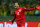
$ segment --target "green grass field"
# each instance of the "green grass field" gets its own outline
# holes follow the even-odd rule
[[[39,19],[37,18],[32,18],[34,19],[30,18],[25,18],[26,21],[40,21],[40,17]],[[9,21],[13,19],[14,18],[0,18],[0,21]],[[16,19],[15,20],[16,22]]]
[[[25,16],[25,20],[28,21],[40,21],[40,16]],[[13,18],[13,16],[9,16],[5,17],[0,17],[0,21],[11,21]],[[16,19],[15,20],[16,22]]]

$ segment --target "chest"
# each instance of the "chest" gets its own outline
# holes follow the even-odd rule
[[[17,15],[21,15],[22,11],[23,13],[22,9],[19,9],[15,11],[16,16]]]

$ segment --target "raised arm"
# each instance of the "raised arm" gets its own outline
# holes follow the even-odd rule
[[[23,8],[24,11],[30,11],[36,9],[34,8]]]

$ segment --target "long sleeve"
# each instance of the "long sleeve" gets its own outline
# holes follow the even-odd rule
[[[23,8],[24,11],[29,11],[34,10],[34,8]]]
[[[12,21],[14,21],[16,18],[16,16],[15,13]]]

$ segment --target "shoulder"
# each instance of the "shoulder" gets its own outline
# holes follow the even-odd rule
[[[25,7],[19,7],[19,9],[23,9]]]

